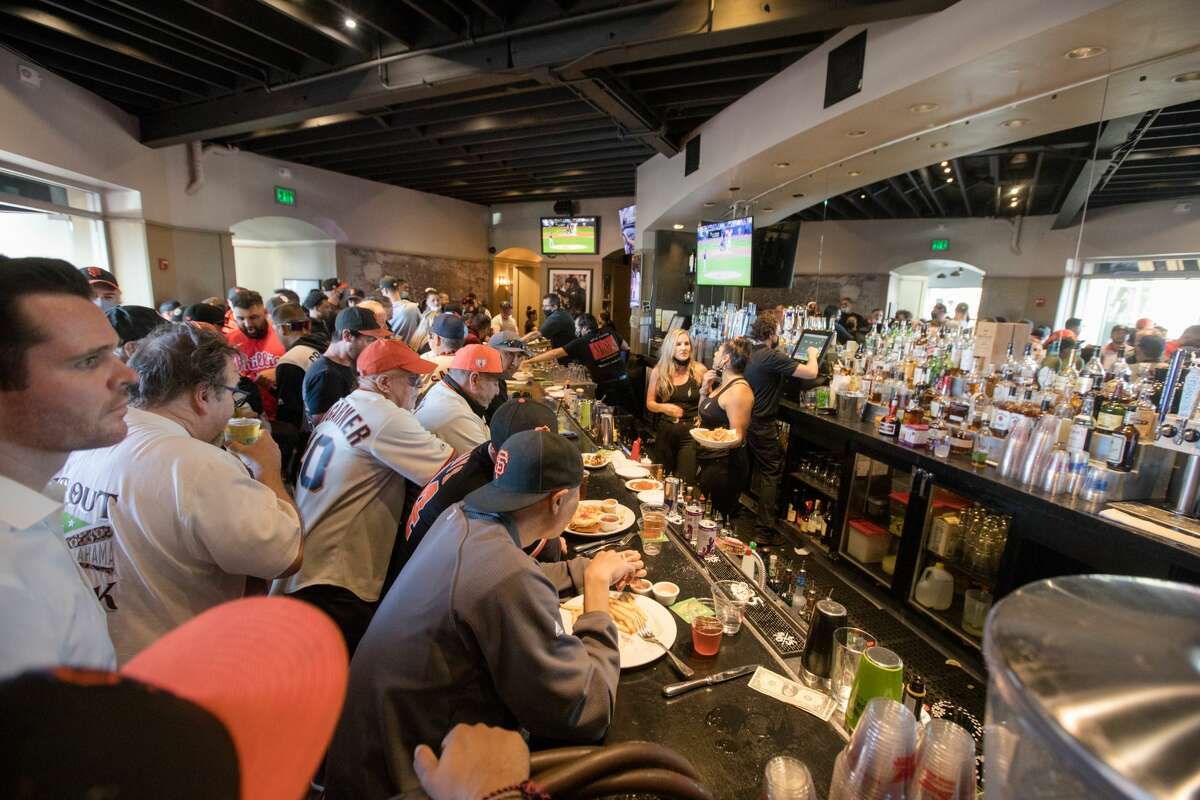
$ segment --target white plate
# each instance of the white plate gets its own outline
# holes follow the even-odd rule
[[[670,610],[650,597],[635,594],[634,598],[638,608],[645,614],[649,628],[660,642],[668,648],[672,646],[677,636],[677,626],[673,615]],[[649,664],[665,655],[663,648],[635,636],[631,636],[618,629],[620,665],[623,670]],[[583,597],[578,595],[562,604],[566,608],[560,608],[560,613],[565,628],[569,633],[572,629],[571,615],[567,608],[578,610],[582,609]],[[616,596],[618,592],[612,592],[611,596]]]
[[[644,503],[648,505],[662,505],[665,500],[664,490],[648,490],[637,493],[637,498],[640,503]]]
[[[640,492],[655,490],[661,491],[663,487],[662,483],[649,478],[636,478],[625,481],[625,487],[631,491]],[[641,481],[643,480],[648,480],[654,483],[654,487],[647,488],[647,487],[638,488],[633,485],[635,481]]]
[[[643,478],[649,476],[649,471],[645,468],[640,466],[635,462],[627,460],[618,463],[614,461],[614,470],[618,476],[629,479]]]
[[[614,513],[621,518],[610,530],[605,530],[602,526],[593,532],[579,532],[574,530],[568,525],[565,532],[585,538],[600,538],[620,533],[626,530],[636,522],[636,515],[632,510],[619,503]],[[586,500],[580,502],[580,505],[589,505],[600,506],[601,500]]]
[[[688,431],[693,439],[704,448],[715,450],[719,450],[730,449],[737,446],[741,443],[740,439],[733,439],[728,441],[714,442],[704,437],[703,434],[708,433],[708,429],[697,428],[693,428]]]
[[[584,461],[584,466],[590,469],[601,469],[607,466],[612,460],[611,453],[603,453],[603,463],[597,465],[588,463],[586,459]]]
[[[511,380],[518,382],[527,382],[533,379],[532,373],[522,371],[518,371],[513,374]]]
[[[561,387],[552,387],[544,390],[544,394],[549,397],[557,399],[563,398],[565,390]]]

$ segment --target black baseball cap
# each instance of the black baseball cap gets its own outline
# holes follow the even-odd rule
[[[492,444],[499,448],[514,434],[524,431],[544,428],[549,431],[557,431],[557,418],[555,413],[545,404],[524,398],[513,398],[506,401],[494,412],[489,426]]]
[[[370,309],[354,306],[343,310],[338,313],[335,323],[335,332],[338,337],[345,331],[380,338],[391,337],[391,331],[385,328],[380,328],[374,314]]]
[[[215,325],[219,327],[223,325],[225,320],[225,312],[222,308],[206,303],[197,303],[186,308],[183,315],[185,321],[203,322]]]
[[[337,278],[329,278],[323,280],[321,284],[322,291],[330,291],[336,289],[346,288],[347,284],[338,280]]]
[[[140,340],[157,327],[168,323],[159,313],[148,307],[132,305],[123,305],[106,310],[106,315],[110,324],[117,334],[121,345]]]
[[[392,290],[403,284],[409,283],[406,279],[394,276],[384,276],[381,280],[379,285],[382,290]]]
[[[440,336],[448,339],[457,340],[466,338],[466,325],[460,316],[452,313],[441,313],[434,318],[431,327],[433,332]]]
[[[90,284],[105,284],[109,285],[113,288],[119,289],[119,285],[115,276],[110,271],[94,266],[80,268],[80,272],[84,274]]]
[[[472,509],[494,513],[514,511],[531,506],[552,492],[577,487],[582,481],[583,470],[582,459],[578,450],[573,444],[555,432],[535,430],[527,430],[511,435],[496,454],[493,481],[466,495],[465,504]]]
[[[505,332],[499,332],[492,335],[488,342],[489,346],[501,351],[508,352],[517,352],[529,356],[531,352],[525,342]]]

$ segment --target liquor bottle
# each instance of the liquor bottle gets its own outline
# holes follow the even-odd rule
[[[1125,415],[1123,424],[1113,432],[1109,451],[1106,461],[1110,469],[1128,472],[1132,470],[1140,437],[1137,429],[1133,423],[1136,418],[1137,410],[1136,405],[1130,405]]]
[[[1151,381],[1147,380],[1142,383],[1136,403],[1132,406],[1135,410],[1134,425],[1137,429],[1140,438],[1146,440],[1153,438],[1153,431],[1158,411],[1152,398],[1155,392],[1155,387]]]
[[[979,469],[986,467],[991,454],[991,449],[996,438],[990,427],[988,415],[986,413],[980,420],[980,425],[974,433],[974,439],[971,452],[971,461],[972,467]]]
[[[1100,351],[1097,347],[1092,357],[1085,366],[1079,380],[1077,391],[1081,394],[1089,394],[1099,390],[1104,383],[1105,371],[1099,356]]]
[[[1083,399],[1080,411],[1074,416],[1068,437],[1067,444],[1068,451],[1082,450],[1086,451],[1090,448],[1092,432],[1094,427],[1093,413],[1094,398],[1089,395]]]
[[[1045,390],[1052,386],[1061,364],[1060,355],[1062,339],[1056,339],[1051,345],[1040,366],[1037,371],[1037,384]]]
[[[771,553],[768,559],[767,586],[769,589],[777,594],[779,593],[779,580],[780,576],[779,569],[779,558],[777,554]]]
[[[1115,383],[1111,393],[1102,402],[1095,421],[1095,428],[1107,432],[1114,432],[1123,425],[1127,405],[1121,399],[1121,384]]]
[[[793,592],[791,600],[791,606],[799,618],[804,619],[806,618],[805,610],[807,585],[807,574],[804,562],[802,561],[796,573],[793,586]]]
[[[780,600],[786,605],[791,605],[794,583],[794,572],[793,567],[789,566],[785,568],[781,582]]]
[[[878,431],[879,435],[889,438],[896,438],[900,427],[900,423],[896,412],[898,403],[898,399],[895,395],[890,402],[886,415],[880,419],[878,426]]]
[[[1126,360],[1123,352],[1120,352],[1108,372],[1109,381],[1119,381],[1124,383],[1128,383],[1132,376],[1132,370]]]
[[[792,524],[796,524],[797,512],[796,504],[797,502],[797,491],[793,490],[789,497],[786,514],[786,521]]]

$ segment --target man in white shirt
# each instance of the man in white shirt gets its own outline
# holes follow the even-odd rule
[[[392,276],[384,276],[380,282],[380,291],[392,301],[392,309],[390,327],[394,335],[400,340],[412,345],[421,322],[421,313],[417,304],[409,299],[409,282],[405,279]]]
[[[428,483],[454,455],[454,449],[421,426],[412,412],[420,379],[434,367],[397,339],[373,342],[358,356],[358,389],[335,404],[314,430],[297,480],[297,501],[306,532],[305,562],[300,571],[273,588],[320,607],[338,624],[351,655],[369,623],[380,594],[400,521],[404,518],[406,479],[421,487]]]
[[[302,552],[300,517],[281,479],[279,448],[265,430],[252,445],[228,444],[230,453],[220,447],[226,423],[234,414],[238,374],[235,350],[218,334],[198,326],[180,325],[160,328],[144,339],[129,364],[139,375],[127,415],[128,435],[116,446],[73,453],[57,478],[66,490],[67,543],[106,605],[109,630],[121,665],[161,636],[210,607],[246,595],[248,577],[268,579],[290,574],[300,567]]]
[[[508,301],[502,301],[499,306],[499,313],[491,318],[491,329],[493,334],[500,333],[512,334],[512,338],[519,338],[520,335],[516,320],[512,315],[512,304]]]
[[[460,315],[446,312],[438,314],[431,323],[429,342],[430,350],[421,357],[433,363],[435,368],[425,379],[421,392],[423,396],[434,383],[438,381],[450,366],[456,352],[464,346],[467,333],[466,324]]]
[[[92,290],[86,277],[65,261],[39,258],[7,259],[0,255],[0,316],[8,322],[5,336],[0,339],[0,678],[28,670],[61,665],[112,670],[116,659],[100,604],[62,539],[62,490],[50,481],[72,450],[106,446],[122,440],[126,432],[127,385],[137,377],[117,356],[118,338],[101,310],[92,303]]]
[[[415,416],[423,427],[460,452],[465,452],[490,439],[490,432],[484,420],[485,411],[499,391],[499,378],[503,370],[501,355],[496,349],[487,345],[474,344],[458,349],[443,379],[425,394]]]

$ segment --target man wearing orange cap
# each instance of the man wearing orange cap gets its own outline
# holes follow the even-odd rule
[[[405,479],[423,487],[454,455],[453,448],[422,427],[411,411],[423,376],[436,367],[399,340],[379,340],[369,345],[357,356],[357,389],[334,404],[313,431],[303,459],[296,487],[296,500],[305,532],[305,560],[299,572],[276,583],[273,591],[300,598],[322,609],[339,625],[351,654],[365,631],[377,603],[405,504]]]
[[[465,346],[456,352],[449,368],[440,381],[427,392],[415,415],[421,425],[460,452],[465,452],[490,439],[490,433],[483,414],[499,390],[499,379],[503,369],[502,358],[499,351],[488,345],[476,344]]]

